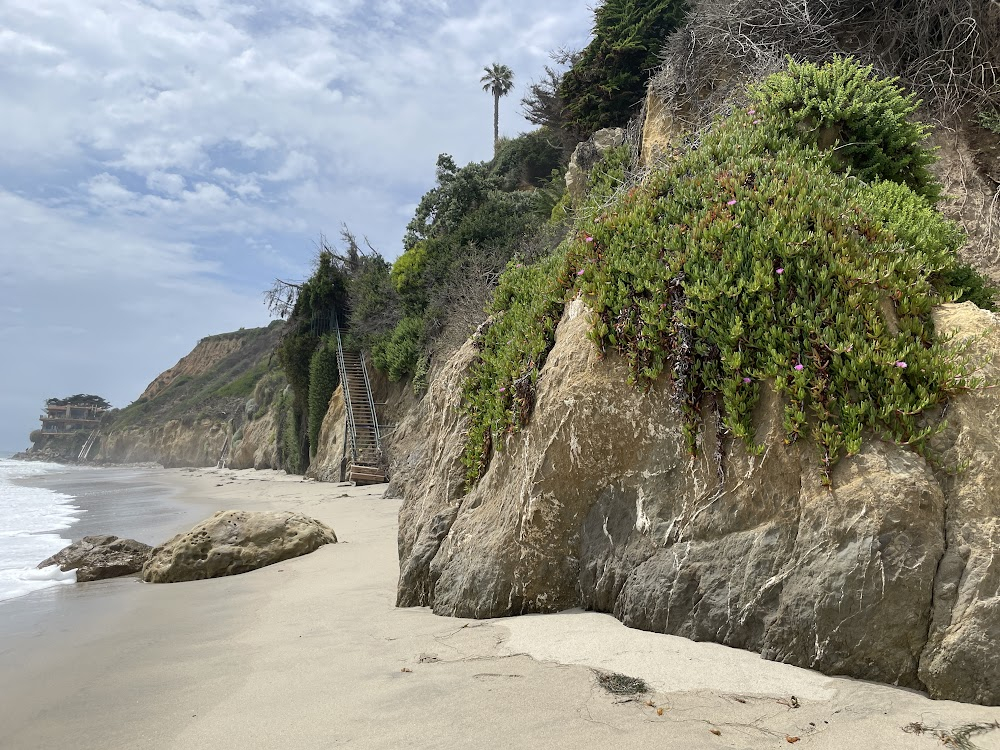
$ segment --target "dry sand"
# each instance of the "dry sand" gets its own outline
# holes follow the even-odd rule
[[[270,472],[200,470],[160,472],[204,509],[297,509],[333,526],[342,541],[310,555],[241,576],[185,584],[147,585],[131,580],[76,585],[80,595],[100,611],[81,628],[61,627],[58,622],[0,645],[0,749],[279,748],[283,750],[345,748],[782,748],[831,748],[931,748],[947,746],[932,732],[1000,719],[1000,709],[932,701],[916,692],[838,678],[765,661],[751,653],[626,629],[607,615],[579,612],[486,621],[439,618],[424,609],[395,609],[397,501],[380,498],[383,490],[319,484]],[[641,697],[614,696],[598,685],[595,668],[644,678],[654,691]],[[969,747],[1000,748],[1000,730],[973,736]],[[903,729],[915,722],[929,730],[920,735]]]

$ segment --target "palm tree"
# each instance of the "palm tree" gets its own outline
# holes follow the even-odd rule
[[[513,72],[509,67],[494,62],[492,66],[484,67],[485,74],[481,78],[484,91],[490,91],[494,98],[494,156],[499,144],[499,101],[501,97],[506,95],[513,89]]]

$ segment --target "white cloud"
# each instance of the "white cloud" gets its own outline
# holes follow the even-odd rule
[[[186,185],[186,180],[181,174],[155,171],[147,175],[146,184],[150,190],[172,196],[176,196],[182,193]]]

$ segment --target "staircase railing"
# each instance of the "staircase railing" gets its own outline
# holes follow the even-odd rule
[[[78,456],[78,461],[86,460],[92,447],[95,442],[99,432],[99,429],[94,429],[89,435]]]
[[[356,430],[356,426],[351,401],[347,370],[343,354],[343,348],[341,335],[339,325],[336,326],[338,367],[340,375],[340,380],[344,397],[347,419],[347,432],[351,450],[352,462],[356,461],[358,457]]]
[[[216,468],[222,469],[226,468],[227,454],[230,444],[230,437],[227,433],[217,464]]]
[[[365,391],[372,418],[372,423],[374,434],[377,455],[381,456],[382,447],[381,446],[381,437],[379,425],[367,371],[364,354],[360,352],[360,358]]]

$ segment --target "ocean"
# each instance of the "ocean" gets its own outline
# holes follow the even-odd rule
[[[74,583],[76,579],[75,571],[64,573],[54,566],[43,570],[37,570],[38,563],[71,543],[67,531],[77,522],[84,511],[74,503],[74,496],[44,488],[18,485],[12,480],[34,478],[67,470],[64,466],[52,463],[14,461],[7,458],[0,458],[0,602],[47,588]]]

